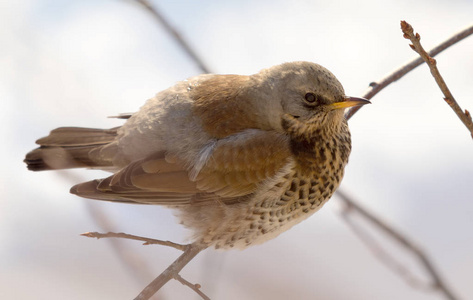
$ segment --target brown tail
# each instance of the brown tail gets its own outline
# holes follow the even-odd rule
[[[51,131],[50,135],[35,141],[40,147],[33,150],[26,155],[25,162],[29,170],[36,171],[59,169],[78,168],[83,167],[94,168],[112,166],[111,158],[107,159],[100,156],[98,152],[103,147],[114,141],[117,135],[117,131],[118,127],[106,130],[102,129],[83,128],[75,127],[62,127]]]

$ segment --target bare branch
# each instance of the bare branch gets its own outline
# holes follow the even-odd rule
[[[369,88],[366,90],[362,96],[367,99],[371,99],[373,97],[383,89],[390,84],[396,81],[423,63],[424,61],[421,57],[417,57],[386,75],[386,76],[375,82],[371,83]],[[473,34],[473,24],[469,26],[458,32],[437,46],[433,48],[428,52],[431,57],[435,56],[444,50]],[[345,118],[349,119],[362,107],[353,107],[347,113]]]
[[[80,235],[83,236],[100,239],[101,238],[121,238],[135,240],[143,241],[146,242],[142,245],[148,245],[157,244],[159,245],[171,247],[185,252],[187,245],[185,245],[174,243],[169,241],[165,241],[154,239],[132,235],[124,233],[117,233],[111,232],[105,233],[91,232],[87,232]]]
[[[164,28],[176,41],[182,48],[190,57],[196,63],[203,73],[210,73],[209,69],[202,60],[188,43],[180,34],[160,12],[158,9],[146,0],[134,0],[140,4],[150,12],[154,17]]]
[[[426,62],[430,69],[430,71],[435,80],[445,97],[444,99],[457,115],[467,128],[469,131],[473,139],[473,122],[470,114],[467,110],[463,111],[455,99],[438,70],[436,60],[427,53],[422,46],[420,42],[420,37],[419,33],[414,34],[414,30],[412,26],[405,21],[401,21],[401,28],[405,38],[410,40],[413,44],[409,46],[420,55],[422,59]]]
[[[357,204],[345,193],[342,190],[338,189],[337,194],[347,207],[348,210],[354,210],[364,218],[370,222],[387,235],[405,248],[414,255],[430,277],[432,282],[431,287],[440,291],[445,295],[447,299],[453,300],[457,299],[442,279],[439,273],[434,267],[432,262],[428,258],[426,254],[416,245],[402,234],[397,231],[385,223],[380,219]],[[401,265],[385,253],[381,254],[377,253],[378,257],[383,256],[382,262],[383,261],[392,267],[399,268],[396,272],[402,275],[410,284],[418,287],[425,286],[411,276],[405,267],[398,267]],[[370,249],[374,249],[379,252],[381,248],[371,242],[371,239],[362,238],[361,240],[365,242]],[[352,227],[355,232],[359,233],[360,227]],[[352,222],[348,222],[346,223],[352,226]],[[385,257],[389,257],[387,262]],[[344,219],[346,220],[346,215],[344,215]],[[364,232],[362,235],[366,236]],[[390,265],[394,262],[394,265]]]

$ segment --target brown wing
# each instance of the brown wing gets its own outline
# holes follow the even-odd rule
[[[203,167],[195,178],[191,181],[189,171],[181,161],[174,156],[160,152],[144,159],[133,162],[117,173],[107,178],[83,183],[72,187],[71,192],[80,196],[93,199],[150,204],[173,205],[205,204],[218,202],[225,203],[232,203],[243,200],[245,196],[252,194],[263,181],[274,176],[290,160],[290,154],[287,137],[278,133],[258,130],[249,130],[244,133],[235,135],[218,141]]]
[[[226,139],[219,140],[211,156],[196,178],[197,188],[208,192],[212,192],[222,197],[237,197],[246,195],[255,191],[258,185],[265,180],[272,177],[288,162],[290,155],[287,137],[278,133],[256,130],[249,130],[249,135],[235,135]]]

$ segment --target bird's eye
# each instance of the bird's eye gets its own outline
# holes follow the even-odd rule
[[[315,94],[310,92],[305,94],[305,100],[309,103],[313,103],[317,101],[319,97]]]

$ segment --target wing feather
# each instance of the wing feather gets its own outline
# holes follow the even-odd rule
[[[178,156],[162,152],[158,152],[144,159],[135,161],[115,174],[105,179],[86,182],[72,187],[71,192],[80,196],[96,199],[149,204],[176,205],[186,205],[205,204],[218,202],[228,204],[244,201],[266,180],[276,175],[278,171],[286,165],[291,158],[288,138],[280,133],[252,129],[213,142],[213,148],[205,151],[205,160],[200,171],[195,178],[190,177],[194,166],[188,167]]]

